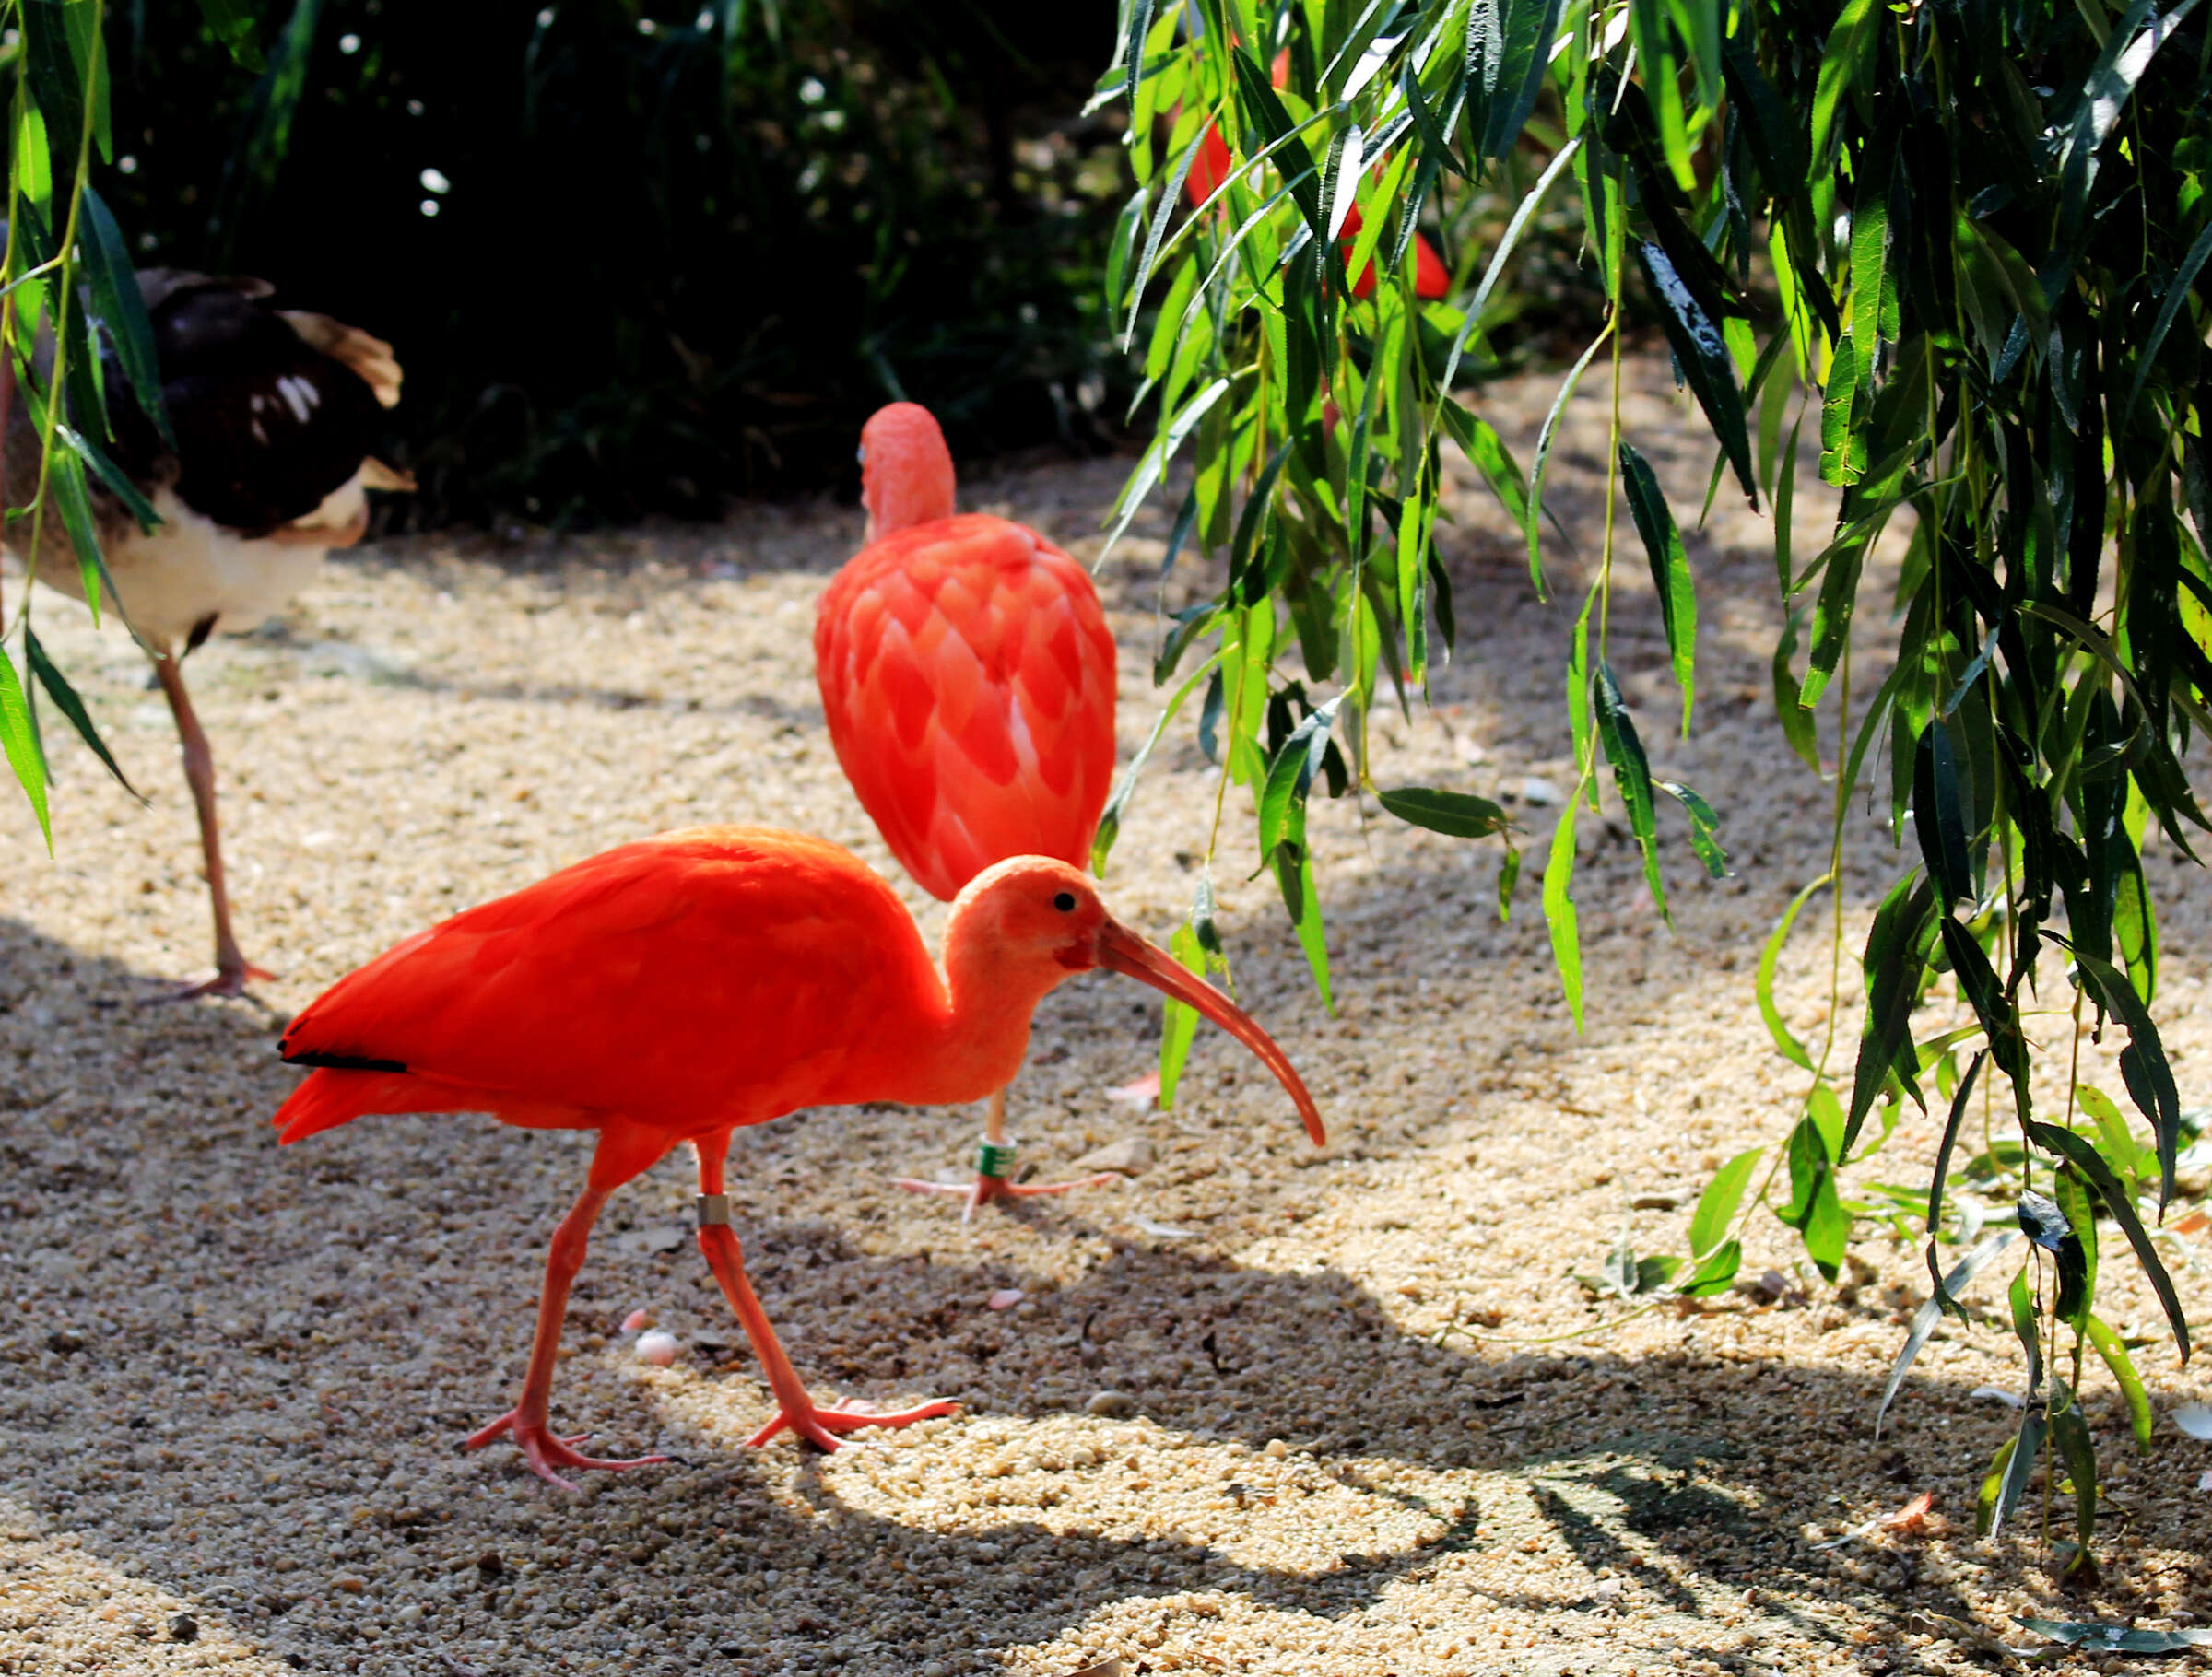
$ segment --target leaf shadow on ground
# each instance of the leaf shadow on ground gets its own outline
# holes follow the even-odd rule
[[[837,1224],[747,1207],[746,1237],[764,1299],[815,1386],[883,1398],[953,1371],[978,1423],[1075,1425],[1107,1447],[1104,1460],[1066,1471],[1073,1508],[991,1510],[987,1463],[947,1489],[977,1494],[955,1518],[898,1519],[839,1458],[799,1468],[735,1448],[760,1407],[749,1367],[695,1377],[688,1402],[665,1404],[612,1355],[571,1357],[556,1401],[622,1448],[656,1437],[688,1464],[594,1482],[582,1498],[558,1497],[520,1474],[508,1450],[455,1460],[455,1435],[496,1407],[522,1349],[551,1200],[494,1198],[508,1165],[561,1140],[455,1120],[406,1120],[426,1173],[363,1182],[342,1133],[319,1152],[277,1155],[265,1123],[291,1074],[269,1061],[270,1026],[244,1009],[135,1007],[136,978],[0,919],[0,1042],[23,1069],[0,1106],[9,1259],[20,1309],[0,1332],[0,1493],[130,1574],[203,1602],[244,1637],[316,1670],[335,1645],[371,1655],[390,1629],[382,1606],[330,1581],[382,1548],[402,1571],[453,1581],[432,1612],[454,1638],[511,1634],[522,1603],[555,1609],[551,1636],[655,1651],[621,1611],[621,1569],[650,1565],[700,1580],[688,1632],[753,1671],[838,1646],[853,1580],[812,1566],[831,1526],[869,1555],[871,1670],[895,1671],[953,1608],[994,1617],[1004,1644],[1051,1641],[1108,1601],[1212,1593],[1324,1619],[1347,1621],[1461,1554],[1526,1552],[1519,1587],[1485,1586],[1478,1597],[1596,1626],[1642,1599],[1671,1655],[1724,1654],[1723,1614],[1766,1636],[1833,1642],[1849,1624],[1892,1627],[1905,1606],[1971,1619],[1968,1602],[1918,1568],[1910,1537],[1816,1555],[1798,1528],[1832,1515],[1826,1486],[1794,1484],[1785,1465],[1824,1414],[1872,1414],[1872,1383],[1831,1369],[1580,1348],[1525,1354],[1406,1335],[1362,1288],[1333,1270],[1265,1271],[1178,1247],[1123,1240],[1068,1286],[994,1259],[988,1279],[1032,1283],[1031,1304],[1014,1317],[973,1308],[979,1265],[862,1250]],[[1888,1450],[1898,1495],[1936,1482],[1950,1510],[1969,1501],[1960,1464],[1994,1443],[2006,1422],[1932,1380],[1908,1401]],[[1220,1454],[1224,1485],[1277,1476],[1212,1537],[1146,1521],[1144,1495],[1115,1479],[1123,1454],[1193,1447]],[[608,1300],[652,1289],[738,1342],[691,1252],[631,1252],[611,1238],[595,1250],[571,1336],[609,1330]],[[1409,1515],[1417,1529],[1286,1567],[1239,1557],[1245,1519],[1300,1530],[1300,1503],[1337,1498],[1354,1532]],[[122,1057],[140,1091],[127,1108],[89,1112],[27,1043]],[[264,1458],[265,1496],[235,1502],[207,1492],[198,1466],[217,1451]],[[488,1272],[513,1306],[484,1318],[453,1314],[441,1292]],[[419,1322],[415,1360],[380,1366],[364,1324]],[[301,1530],[292,1502],[309,1490],[354,1502],[343,1529]],[[1139,1413],[1112,1422],[1080,1416],[1086,1394],[1112,1384]],[[270,1272],[312,1276],[310,1307],[271,1310]],[[1736,1413],[1762,1390],[1782,1429],[1746,1437]],[[310,1603],[326,1618],[305,1642],[288,1622]],[[244,1062],[246,1082],[217,1085],[215,1068]],[[1041,1571],[999,1564],[1021,1554],[1050,1555]],[[66,1425],[67,1460],[41,1441]],[[535,1565],[477,1562],[504,1550]]]

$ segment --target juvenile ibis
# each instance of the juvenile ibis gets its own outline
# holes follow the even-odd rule
[[[1133,977],[1197,1008],[1252,1049],[1290,1093],[1316,1145],[1324,1139],[1315,1105],[1283,1052],[1245,1013],[1107,912],[1082,872],[1050,857],[1018,857],[983,871],[959,894],[944,931],[942,975],[889,884],[846,850],[818,838],[750,827],[680,830],[610,850],[411,937],[335,984],[295,1018],[279,1044],[284,1059],[313,1069],[273,1120],[288,1144],[370,1113],[482,1111],[523,1128],[596,1130],[599,1137],[585,1188],[553,1235],[525,1379],[517,1404],[466,1440],[471,1448],[510,1434],[539,1476],[566,1488],[561,1470],[635,1467],[662,1458],[593,1460],[549,1427],[549,1394],[567,1299],[596,1215],[613,1190],[686,1142],[696,1155],[701,1252],[748,1335],[777,1408],[748,1443],[759,1446],[785,1428],[827,1450],[854,1427],[903,1425],[952,1408],[937,1401],[887,1413],[811,1399],[748,1284],[725,1193],[724,1163],[733,1132],[814,1104],[967,1102],[1004,1087],[1022,1061],[1038,1001],[1072,974],[1101,967]]]
[[[1071,557],[1029,527],[993,516],[955,514],[955,469],[938,425],[924,407],[902,402],[879,410],[862,430],[863,501],[868,515],[864,548],[836,575],[818,604],[816,672],[830,738],[845,773],[881,835],[912,877],[935,897],[950,901],[985,868],[1014,856],[1046,855],[1082,868],[1110,790],[1114,763],[1115,646],[1090,576]],[[1054,1185],[1017,1185],[1003,1087],[992,1091],[972,1186],[898,1179],[904,1188],[966,1195],[968,1215],[987,1200],[1065,1191],[1114,1179],[1099,1176]]]
[[[117,607],[152,656],[155,674],[175,719],[198,821],[214,923],[216,974],[176,993],[241,995],[248,980],[270,976],[245,961],[233,932],[219,841],[212,753],[182,677],[182,660],[218,628],[251,629],[314,579],[325,552],[359,542],[367,526],[366,489],[412,489],[412,480],[370,454],[380,411],[398,403],[402,373],[388,344],[324,315],[273,309],[265,282],[153,268],[136,275],[150,322],[173,450],[136,405],[110,350],[103,367],[108,410],[116,428],[110,455],[161,518],[150,533],[96,475],[89,480],[94,516]],[[5,469],[7,505],[22,508],[37,496],[40,439],[26,402],[8,404]],[[52,504],[43,509],[35,569],[39,579],[81,600],[85,584],[63,522]],[[11,523],[11,542],[29,523]]]

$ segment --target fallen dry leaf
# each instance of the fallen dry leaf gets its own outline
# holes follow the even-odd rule
[[[1893,1512],[1881,1518],[1877,1524],[1885,1530],[1916,1530],[1922,1528],[1935,1502],[1934,1493],[1922,1493]]]

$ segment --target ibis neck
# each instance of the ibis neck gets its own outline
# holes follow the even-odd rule
[[[910,527],[950,518],[955,512],[955,487],[948,462],[943,470],[887,468],[879,476],[871,475],[863,498],[869,515],[865,539],[871,542]]]
[[[1017,1075],[1027,1051],[1033,1012],[1042,997],[1071,972],[1052,963],[1041,970],[1030,961],[1010,961],[987,950],[984,940],[965,936],[957,907],[945,937],[944,960],[948,1007],[933,1062],[945,1091],[929,1098],[952,1102],[979,1099],[1006,1085]]]

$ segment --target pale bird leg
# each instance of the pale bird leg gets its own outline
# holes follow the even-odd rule
[[[708,1221],[709,1216],[727,1217],[726,1206],[702,1207],[698,1237],[700,1250],[746,1331],[777,1405],[775,1415],[747,1440],[748,1448],[763,1446],[785,1428],[827,1452],[841,1448],[837,1433],[865,1427],[901,1427],[924,1419],[954,1413],[958,1406],[947,1400],[932,1400],[905,1410],[878,1413],[844,1404],[820,1405],[810,1398],[751,1287],[744,1268],[740,1244],[727,1222]],[[701,1201],[722,1202],[729,1131],[698,1143]]]
[[[971,1221],[978,1206],[996,1199],[1019,1199],[1051,1195],[1117,1182],[1122,1179],[1112,1173],[1104,1173],[1057,1184],[1024,1185],[978,1170],[971,1186],[908,1178],[893,1178],[893,1185],[916,1192],[961,1195],[966,1198],[962,1222]],[[1002,1087],[992,1095],[986,1115],[983,1140],[992,1146],[1002,1148],[1007,1145],[1006,1128],[1006,1089]]]
[[[624,1470],[664,1462],[669,1459],[657,1454],[625,1460],[595,1460],[580,1455],[572,1447],[589,1437],[588,1434],[561,1437],[551,1432],[548,1423],[550,1391],[570,1290],[586,1254],[591,1228],[613,1188],[591,1183],[556,1229],[549,1248],[532,1349],[522,1393],[515,1406],[465,1439],[463,1448],[477,1449],[510,1433],[532,1469],[547,1483],[565,1491],[578,1488],[558,1472],[559,1468]]]
[[[247,964],[232,932],[219,839],[212,750],[196,717],[182,676],[180,660],[172,650],[155,660],[154,672],[172,711],[180,737],[186,778],[195,803],[214,922],[217,970],[214,979],[180,988],[167,1000],[185,1000],[203,995],[243,996],[248,980],[268,980],[276,975]]]

